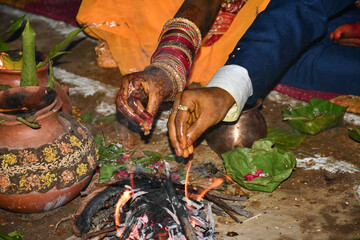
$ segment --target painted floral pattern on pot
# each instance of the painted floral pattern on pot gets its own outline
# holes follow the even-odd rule
[[[72,116],[62,113],[71,123],[73,127],[63,136],[52,143],[44,145],[36,149],[32,148],[17,150],[10,150],[6,148],[0,148],[0,194],[20,194],[34,191],[45,192],[55,187],[58,189],[66,188],[92,174],[98,164],[98,153],[97,148],[91,133],[74,118]]]

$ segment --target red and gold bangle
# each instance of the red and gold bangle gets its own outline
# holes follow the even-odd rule
[[[190,36],[192,38],[195,51],[197,51],[200,47],[202,39],[200,30],[196,25],[196,24],[189,20],[184,18],[173,18],[166,22],[163,28],[159,39],[163,38],[162,37],[167,31],[172,30],[179,30],[184,32]]]

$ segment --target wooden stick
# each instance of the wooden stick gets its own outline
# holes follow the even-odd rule
[[[82,239],[86,239],[97,236],[107,233],[111,232],[116,230],[116,226],[113,226],[109,227],[96,231],[85,234],[81,236]]]

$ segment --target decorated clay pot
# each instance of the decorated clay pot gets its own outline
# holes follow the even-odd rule
[[[21,74],[21,70],[16,70],[0,68],[0,85],[9,85],[14,88],[20,86]],[[65,86],[61,86],[58,82],[54,82],[55,90],[62,101],[62,105],[61,109],[66,112],[72,115],[72,107],[68,93],[69,89]],[[40,86],[46,86],[48,82],[49,76],[48,72],[49,68],[48,64],[42,67],[37,68],[37,74]],[[36,51],[36,56],[37,62],[43,61],[43,60],[47,59],[47,55]],[[12,50],[7,52],[9,55],[14,54],[18,54],[18,50]]]
[[[204,138],[206,139],[207,143],[213,151],[220,155],[237,147],[251,147],[254,141],[258,140],[262,138],[266,137],[267,131],[267,126],[266,122],[264,118],[257,108],[261,107],[262,101],[258,100],[257,104],[253,107],[248,109],[243,110],[239,118],[236,122],[221,122],[211,128],[204,134]]]
[[[25,87],[13,88],[0,92],[0,203],[0,207],[14,212],[31,213],[48,211],[68,203],[87,185],[97,165],[97,150],[91,133],[73,117],[64,111],[60,111],[61,101],[56,92],[47,87]]]

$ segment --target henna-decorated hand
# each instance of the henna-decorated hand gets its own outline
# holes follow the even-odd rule
[[[360,21],[350,24],[344,24],[337,28],[334,32],[330,33],[330,38],[335,42],[342,45],[353,46],[360,47]]]
[[[156,114],[160,106],[166,97],[168,97],[172,92],[173,87],[171,81],[163,71],[157,68],[150,67],[143,71],[129,74],[122,77],[121,82],[116,101],[117,110],[121,112],[125,116],[137,122],[142,128],[145,134],[148,134],[152,126],[153,118]],[[148,98],[146,109],[141,102]]]
[[[215,87],[209,88],[190,89],[177,94],[175,98],[173,109],[168,121],[168,130],[171,143],[175,150],[176,155],[181,156],[186,158],[193,153],[193,143],[210,127],[223,120],[229,110],[235,101],[231,95],[223,89]],[[180,106],[184,106],[179,109],[177,108]]]

